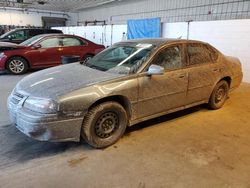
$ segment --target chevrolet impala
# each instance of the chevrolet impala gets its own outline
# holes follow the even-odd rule
[[[239,86],[243,76],[240,62],[237,58],[226,56],[210,45],[203,42],[188,40],[164,39],[142,39],[119,42],[105,50],[88,61],[55,67],[40,71],[27,76],[17,84],[8,99],[8,106],[10,117],[14,125],[22,132],[28,136],[41,141],[79,141],[81,137],[89,144],[96,148],[104,148],[113,144],[124,134],[126,127],[153,118],[201,104],[206,103],[210,109],[218,109],[222,107],[226,100],[230,91]]]

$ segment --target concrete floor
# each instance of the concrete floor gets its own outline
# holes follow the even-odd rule
[[[220,188],[227,187],[250,187],[250,84],[244,84],[230,95],[229,99],[221,110],[213,111],[208,110],[203,106],[193,108],[145,122],[128,129],[124,137],[115,145],[103,150],[94,150],[85,143],[51,143],[34,141],[18,131],[9,123],[6,108],[6,99],[17,81],[24,76],[0,75],[0,182],[0,188],[22,187],[26,188],[33,187],[40,188],[49,187],[53,188],[58,187],[109,187],[130,187],[135,188],[158,187],[216,187]]]

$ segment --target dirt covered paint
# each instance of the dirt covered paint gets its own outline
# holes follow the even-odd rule
[[[238,59],[225,56],[209,45],[201,42],[181,40],[156,39],[154,40],[139,40],[123,42],[116,44],[118,46],[127,46],[132,45],[147,46],[141,44],[148,44],[156,46],[145,62],[140,65],[135,73],[131,74],[117,74],[99,70],[84,66],[79,63],[66,65],[41,71],[26,77],[18,83],[9,98],[8,105],[12,122],[16,125],[19,130],[25,134],[38,140],[59,141],[79,141],[82,124],[85,116],[93,105],[98,104],[103,101],[118,101],[127,112],[129,119],[129,126],[148,119],[208,102],[212,92],[217,83],[223,79],[227,82],[231,90],[239,86],[242,80],[242,72],[240,63]],[[51,105],[56,105],[57,110],[56,113],[39,113],[33,109],[25,110],[25,102],[30,98],[46,99],[52,103],[45,103]],[[160,75],[149,75],[147,72],[151,64],[156,64],[166,69],[164,73]],[[164,61],[159,59],[162,54],[170,54],[170,56],[164,56]],[[168,64],[164,62],[170,60]],[[198,50],[203,50],[203,57],[201,51]]]

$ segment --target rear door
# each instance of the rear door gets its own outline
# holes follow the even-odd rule
[[[217,63],[218,53],[214,50],[208,45],[201,43],[188,43],[187,45],[187,49],[189,73],[188,89],[187,96],[187,104],[189,104],[208,100],[213,89],[215,83],[219,78],[221,73],[220,72],[220,65],[221,64]]]
[[[38,67],[43,67],[59,65],[61,64],[62,49],[61,40],[59,37],[53,36],[54,37],[49,37],[41,40],[37,43],[41,45],[41,48],[37,49],[33,49],[28,52],[32,59],[32,62],[33,66]]]
[[[83,58],[88,51],[88,47],[86,42],[79,39],[80,38],[74,37],[63,37],[62,40],[63,47],[62,50],[62,54],[66,56],[71,56],[73,55],[80,56],[80,58]]]

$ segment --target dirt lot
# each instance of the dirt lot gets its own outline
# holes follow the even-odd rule
[[[79,143],[52,143],[36,141],[25,136],[9,123],[6,106],[6,99],[16,83],[22,76],[0,75],[0,188],[21,187],[25,188],[34,187],[38,188],[51,187],[92,187],[133,187],[137,188],[156,187],[216,187],[220,188],[227,187],[250,187],[250,84],[242,84],[240,88],[234,91],[225,105],[221,110],[214,111],[208,110],[204,106],[200,106],[151,120],[137,125],[128,129],[125,136],[116,144],[104,150],[97,150],[93,149],[83,142]]]

